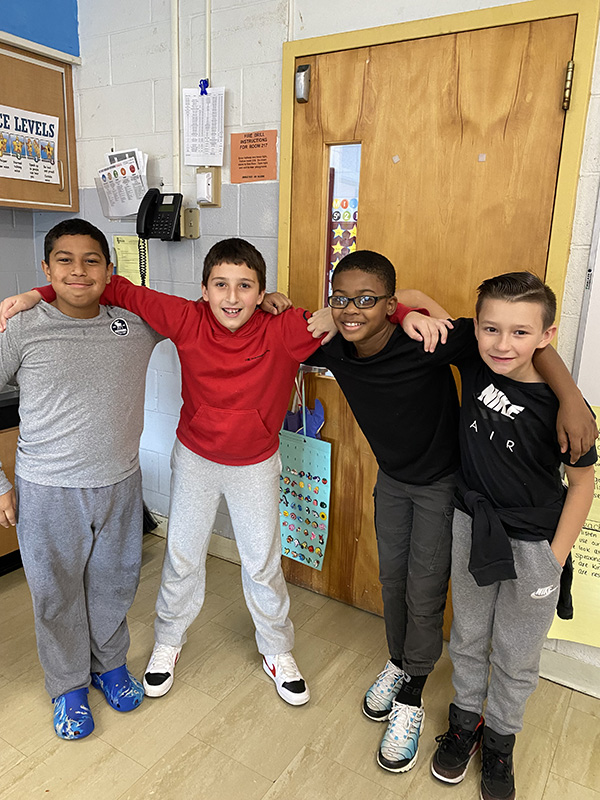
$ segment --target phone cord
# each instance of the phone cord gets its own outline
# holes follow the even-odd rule
[[[142,286],[146,286],[147,268],[147,240],[138,237],[139,270],[140,273],[141,283]]]

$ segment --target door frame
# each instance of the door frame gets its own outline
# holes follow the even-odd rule
[[[546,281],[557,295],[557,317],[559,321],[569,256],[573,222],[592,79],[600,10],[597,0],[530,0],[521,3],[477,10],[289,42],[283,44],[278,237],[278,291],[289,293],[292,177],[292,149],[293,143],[295,62],[297,58],[408,40],[576,14],[578,16],[573,59],[575,64],[573,89],[570,108],[566,113],[548,255]]]

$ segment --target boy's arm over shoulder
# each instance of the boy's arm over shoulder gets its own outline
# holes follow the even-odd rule
[[[312,314],[300,308],[293,308],[278,316],[271,321],[279,326],[284,346],[289,354],[297,361],[302,362],[318,349],[322,342],[322,338],[314,338],[307,324]]]
[[[588,406],[565,364],[554,348],[550,346],[536,350],[533,359],[535,368],[557,397],[560,404],[556,425],[559,444],[563,453],[570,449],[571,463],[575,463],[583,454],[588,452],[593,445],[598,435],[597,423],[591,410]]]
[[[559,564],[563,566],[573,545],[577,539],[588,514],[593,500],[595,478],[593,465],[586,466],[564,466],[569,485],[565,502],[554,537],[551,544],[551,548]]]

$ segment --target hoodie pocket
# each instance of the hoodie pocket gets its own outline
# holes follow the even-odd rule
[[[190,427],[204,449],[214,454],[216,460],[244,460],[262,452],[266,449],[271,437],[261,418],[258,409],[236,410],[216,408],[201,404],[190,423]]]

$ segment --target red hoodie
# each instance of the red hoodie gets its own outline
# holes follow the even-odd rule
[[[137,314],[157,331],[175,343],[181,363],[183,403],[177,433],[178,439],[190,450],[208,460],[227,465],[247,465],[261,462],[275,453],[279,445],[278,434],[282,424],[299,364],[320,346],[320,340],[313,338],[307,327],[308,312],[294,308],[276,316],[257,309],[245,325],[232,333],[218,322],[206,302],[188,300],[135,285],[121,276],[112,276],[101,298],[102,303],[121,307]],[[48,303],[56,298],[51,286],[36,289]],[[412,309],[400,307],[393,317],[396,322]]]

